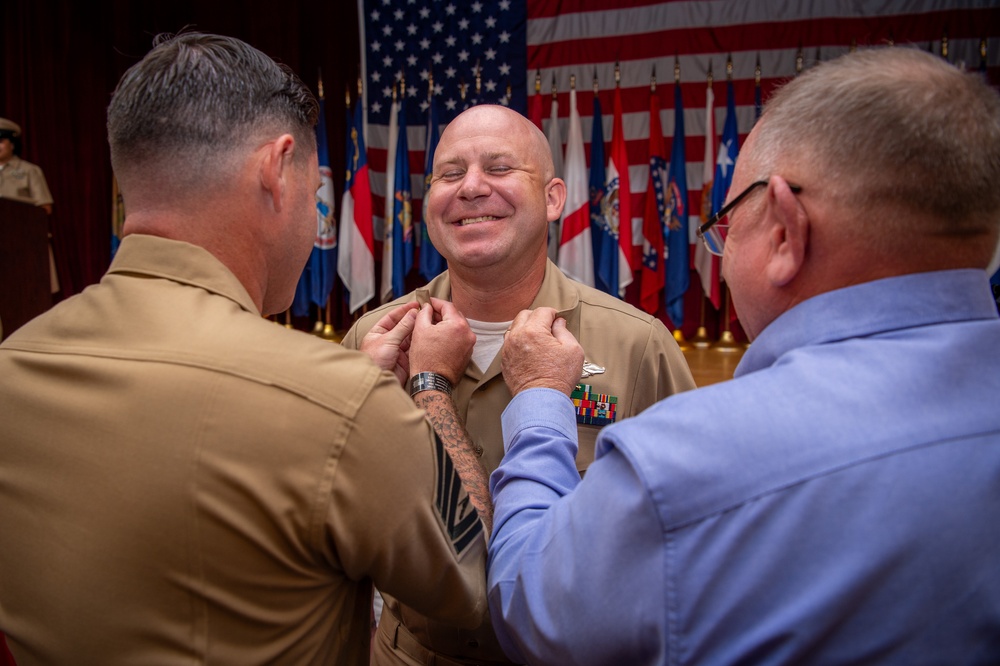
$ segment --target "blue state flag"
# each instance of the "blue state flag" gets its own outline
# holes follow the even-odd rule
[[[689,287],[690,278],[688,217],[689,213],[686,174],[684,115],[681,87],[678,83],[674,85],[675,121],[668,177],[668,191],[666,197],[667,209],[663,219],[667,225],[667,256],[665,297],[667,313],[677,330],[682,327],[684,314],[683,297]]]
[[[730,79],[727,83],[727,112],[717,157],[712,192],[712,210],[713,214],[723,207],[732,182],[733,172],[739,151],[737,122],[734,95],[733,83]]]
[[[394,175],[392,236],[393,248],[392,263],[393,261],[392,286],[393,297],[398,297],[406,293],[405,280],[413,265],[413,237],[411,191],[405,105],[404,100],[400,100],[398,120],[399,119]]]
[[[325,116],[325,101],[322,90],[322,81],[319,83],[319,120],[316,128],[317,152],[321,183],[316,195],[317,215],[317,232],[309,263],[310,281],[309,297],[312,302],[321,307],[325,306],[332,290],[337,272],[337,227],[334,215],[334,191],[332,170],[330,164]]]
[[[595,269],[595,287],[607,293],[618,296],[618,269],[617,264],[618,240],[609,235],[609,227],[602,212],[603,200],[606,193],[606,166],[601,105],[598,97],[595,93],[593,104],[593,122],[592,126],[590,175],[589,184],[591,231]],[[603,251],[606,246],[612,256],[606,256]]]
[[[446,261],[432,243],[427,232],[427,203],[431,184],[434,154],[439,140],[439,126],[436,101],[432,93],[429,100],[426,140],[424,179],[424,186],[422,199],[423,207],[421,230],[420,261],[419,272],[428,282],[446,269]]]

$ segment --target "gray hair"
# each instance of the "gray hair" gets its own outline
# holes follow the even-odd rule
[[[890,211],[904,213],[877,225],[884,230],[906,231],[910,216],[928,223],[923,233],[961,236],[995,232],[1000,226],[1000,96],[976,73],[964,72],[940,58],[914,48],[888,47],[856,51],[810,69],[777,91],[768,102],[757,131],[755,163],[764,176],[790,163],[816,176],[816,184],[858,212]]]
[[[139,172],[183,172],[180,182],[191,185],[224,177],[229,160],[248,144],[265,133],[290,133],[303,147],[315,146],[314,126],[318,116],[318,103],[310,91],[287,66],[281,65],[250,45],[231,37],[192,32],[174,36],[158,35],[150,52],[125,73],[114,92],[108,110],[108,133],[113,168],[120,175]]]

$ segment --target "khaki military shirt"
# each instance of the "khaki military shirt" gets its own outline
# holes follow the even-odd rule
[[[586,361],[596,366],[594,375],[581,380],[578,415],[579,454],[577,460],[581,473],[593,460],[596,435],[609,416],[600,416],[599,404],[613,406],[614,421],[635,415],[667,395],[694,388],[694,380],[676,341],[661,321],[616,298],[569,279],[550,260],[547,264],[542,286],[531,307],[553,306],[566,321],[569,329],[583,346]],[[388,597],[375,649],[376,663],[428,663],[429,654],[415,655],[422,647],[437,654],[438,664],[444,656],[475,663],[506,661],[488,621],[473,632],[429,620],[399,601]],[[500,414],[512,398],[501,374],[499,354],[484,372],[471,362],[453,393],[456,405],[475,444],[482,449],[482,461],[489,473],[497,468],[504,453]],[[447,270],[428,285],[366,314],[348,332],[342,344],[356,349],[371,326],[396,304],[414,300],[425,302],[432,296],[450,301],[450,278]],[[486,557],[485,540],[480,540],[476,552],[465,555],[470,567],[482,567]],[[391,659],[387,648],[393,643],[410,653],[408,658],[397,653]]]
[[[53,200],[43,173],[40,167],[15,156],[0,168],[0,197],[39,205],[53,204]]]
[[[481,523],[456,530],[442,479],[449,458],[439,451],[430,424],[391,375],[380,371],[362,354],[262,319],[240,282],[209,253],[193,245],[147,236],[126,236],[106,277],[17,330],[0,348],[0,625],[19,664],[367,664],[370,645],[371,583],[437,619],[475,629],[486,612],[483,571],[459,564],[463,553],[482,540]]]

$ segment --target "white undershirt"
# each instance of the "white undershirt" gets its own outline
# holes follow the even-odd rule
[[[488,369],[503,345],[503,333],[511,326],[512,321],[502,322],[484,322],[468,319],[470,327],[477,337],[472,356],[472,360],[481,371]]]

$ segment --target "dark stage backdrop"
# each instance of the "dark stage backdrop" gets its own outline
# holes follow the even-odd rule
[[[332,173],[344,174],[345,85],[355,90],[360,67],[357,3],[351,0],[308,2],[300,0],[251,0],[242,2],[210,0],[87,0],[32,0],[4,2],[0,48],[0,115],[21,124],[23,135],[22,157],[42,167],[55,200],[51,223],[53,247],[61,281],[61,298],[73,294],[98,281],[109,266],[112,206],[112,177],[105,125],[106,107],[115,85],[125,70],[149,51],[155,34],[190,29],[239,37],[292,68],[315,93],[320,70],[324,81]],[[333,179],[338,203],[343,186],[343,177]]]

